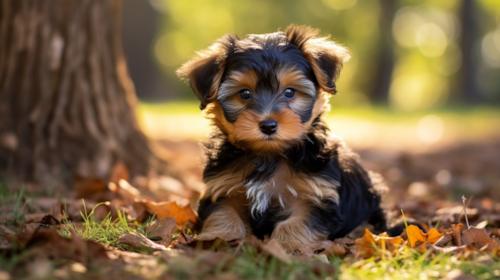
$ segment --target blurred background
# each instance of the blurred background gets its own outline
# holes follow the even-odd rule
[[[500,0],[453,0],[431,1],[393,0],[326,0],[304,1],[300,0],[274,1],[257,0],[229,1],[212,0],[186,1],[153,0],[145,1],[124,0],[123,36],[130,74],[135,84],[137,94],[142,103],[139,109],[143,125],[150,135],[162,138],[198,138],[208,133],[207,124],[197,113],[196,98],[189,87],[176,77],[175,70],[198,50],[205,48],[225,33],[235,33],[241,36],[251,33],[267,33],[285,29],[291,23],[309,25],[320,29],[322,33],[352,50],[352,58],[345,66],[338,83],[339,94],[331,99],[333,111],[329,116],[333,131],[353,141],[355,145],[380,145],[382,141],[393,147],[393,139],[404,137],[413,144],[431,144],[460,137],[487,137],[497,123],[500,99]],[[175,113],[175,120],[165,117]],[[158,127],[157,122],[163,123],[164,130]],[[400,125],[398,130],[392,129],[393,125]]]
[[[492,190],[500,188],[500,22],[500,0],[442,0],[438,1],[406,0],[293,0],[264,1],[197,0],[183,1],[155,0],[144,1],[124,0],[124,17],[123,28],[124,42],[129,68],[140,102],[138,113],[141,125],[149,137],[156,139],[169,139],[163,143],[176,152],[184,154],[186,159],[180,162],[200,167],[200,162],[191,161],[193,157],[202,157],[198,142],[206,138],[210,131],[209,123],[201,117],[196,98],[189,87],[176,77],[175,70],[198,50],[205,48],[225,33],[235,33],[241,36],[251,33],[267,33],[285,29],[291,23],[308,25],[320,29],[322,34],[349,48],[353,58],[345,64],[337,86],[339,93],[331,99],[332,111],[326,117],[329,127],[359,153],[366,167],[383,174],[390,186],[415,196],[424,196],[431,193],[438,196],[456,195],[457,200],[462,194],[496,195]]]

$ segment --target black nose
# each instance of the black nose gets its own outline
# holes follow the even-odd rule
[[[261,122],[260,122],[259,126],[261,131],[266,134],[270,135],[276,132],[278,126],[276,121],[274,120],[265,120]]]

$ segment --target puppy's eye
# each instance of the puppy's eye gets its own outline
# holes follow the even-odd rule
[[[288,98],[292,98],[294,97],[296,93],[294,89],[288,88],[284,90],[283,95]]]
[[[246,89],[242,90],[239,93],[240,97],[245,100],[246,100],[250,99],[252,95],[250,91]]]

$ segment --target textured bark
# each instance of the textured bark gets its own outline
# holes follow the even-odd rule
[[[135,90],[128,74],[121,43],[121,0],[80,0],[76,1],[62,0],[2,0],[0,10],[0,170],[23,179],[42,180],[52,178],[70,177],[74,174],[89,177],[107,177],[114,162],[123,161],[132,174],[146,174],[152,163],[153,156],[146,138],[139,130],[133,109],[136,103]]]

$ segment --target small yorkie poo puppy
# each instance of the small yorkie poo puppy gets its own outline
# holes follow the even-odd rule
[[[343,65],[351,56],[347,49],[323,37],[318,37],[318,30],[309,27],[290,25],[285,31],[259,35],[248,35],[241,39],[235,35],[226,35],[185,63],[177,72],[180,77],[187,80],[201,102],[200,107],[216,127],[216,132],[206,145],[208,161],[203,174],[206,191],[202,194],[198,211],[202,226],[198,239],[205,240],[218,237],[227,240],[240,239],[250,234],[277,240],[290,252],[295,252],[304,246],[325,240],[343,237],[365,221],[374,225],[377,230],[384,231],[386,224],[384,212],[380,207],[382,184],[362,168],[357,160],[357,155],[351,152],[340,140],[330,136],[322,117],[329,109],[329,96],[336,93],[335,82]]]

